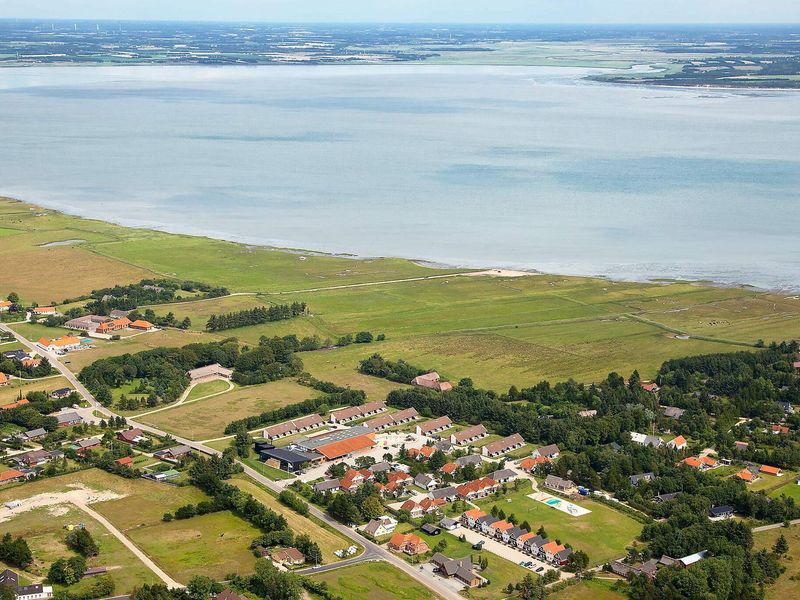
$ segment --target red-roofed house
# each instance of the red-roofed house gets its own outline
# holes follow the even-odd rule
[[[686,449],[687,445],[687,441],[681,434],[672,440],[666,445],[677,450],[682,450]]]
[[[770,475],[777,476],[779,477],[783,475],[782,470],[776,467],[767,465],[762,465],[759,470],[759,472]]]
[[[14,469],[10,469],[0,473],[0,485],[14,482],[23,480],[26,477],[24,473]]]
[[[743,469],[735,474],[735,477],[748,483],[748,484],[753,482],[757,479],[756,475],[747,469]]]
[[[389,549],[398,552],[402,552],[411,555],[423,554],[429,550],[428,544],[418,536],[412,533],[405,534],[401,533],[395,533],[390,539],[388,543]]]
[[[534,458],[529,457],[522,459],[519,464],[519,468],[524,471],[529,473],[535,471],[539,467],[544,464],[551,462],[549,458],[542,456]]]

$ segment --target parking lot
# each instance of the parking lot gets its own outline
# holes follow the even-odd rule
[[[556,569],[551,565],[538,559],[532,557],[517,549],[506,545],[496,540],[486,536],[478,532],[462,526],[448,532],[457,537],[464,535],[465,539],[471,544],[475,544],[479,542],[484,542],[483,549],[503,558],[518,564],[531,562],[533,565],[531,570],[542,576],[546,571]],[[565,575],[562,571],[562,579]],[[539,567],[543,570],[538,571]]]

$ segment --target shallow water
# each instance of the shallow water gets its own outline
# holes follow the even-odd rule
[[[529,268],[572,274],[603,274],[624,279],[697,278],[770,287],[800,287],[800,93],[637,88],[589,83],[580,68],[389,66],[164,67],[85,67],[0,69],[0,192],[74,213],[124,223],[256,243],[369,256],[392,255],[460,265]]]

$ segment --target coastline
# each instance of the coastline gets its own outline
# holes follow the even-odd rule
[[[171,229],[166,224],[160,227],[131,225],[117,219],[92,217],[66,208],[50,206],[46,203],[32,201],[15,197],[0,196],[0,198],[15,202],[33,209],[37,208],[88,221],[98,221],[129,229],[154,232],[163,234],[207,239],[235,244],[245,247],[259,248],[296,255],[320,256],[360,261],[387,259],[403,260],[427,268],[438,270],[462,269],[488,275],[490,271],[514,273],[508,277],[515,277],[519,274],[542,275],[591,278],[623,283],[644,283],[652,285],[668,285],[672,283],[685,283],[693,285],[723,289],[745,289],[754,291],[783,294],[795,292],[790,288],[769,288],[757,286],[744,282],[722,282],[703,278],[693,279],[678,277],[644,277],[637,279],[617,277],[604,273],[590,274],[568,273],[502,264],[452,264],[429,259],[387,255],[383,256],[365,256],[348,253],[277,246],[268,244],[244,242],[211,232],[191,233]],[[800,285],[795,289],[800,290]]]

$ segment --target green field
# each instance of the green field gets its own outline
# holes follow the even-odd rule
[[[67,379],[61,376],[31,380],[15,379],[6,385],[0,387],[0,404],[4,404],[13,402],[17,400],[20,394],[24,398],[28,392],[38,391],[51,392],[57,389],[68,387],[72,387],[69,383]]]
[[[256,455],[252,455],[249,458],[239,459],[245,464],[266,477],[274,481],[295,479],[295,476],[283,470],[265,464],[259,460]]]
[[[429,600],[437,597],[434,593],[397,568],[385,562],[367,562],[311,576],[313,579],[327,583],[331,591],[345,600]]]
[[[228,381],[218,380],[214,380],[195,385],[191,390],[187,396],[185,402],[189,402],[201,399],[213,394],[216,394],[227,391],[230,387]]]
[[[628,597],[621,592],[615,590],[613,587],[619,580],[594,579],[570,586],[547,597],[557,600],[623,600]]]
[[[88,566],[105,566],[114,582],[117,593],[125,593],[144,583],[156,583],[161,581],[141,561],[104,527],[82,511],[69,505],[61,505],[57,507],[39,508],[16,515],[13,519],[3,523],[1,528],[3,533],[8,532],[15,536],[21,536],[26,539],[34,556],[34,563],[20,574],[33,581],[39,581],[47,575],[47,571],[52,563],[59,558],[67,558],[73,555],[64,542],[66,531],[63,525],[83,523],[100,546],[100,554],[87,562]],[[85,580],[69,588],[73,593],[87,589],[91,581]],[[55,586],[57,590],[64,586]],[[18,494],[24,490],[17,489]]]
[[[597,381],[613,370],[628,375],[634,368],[649,379],[666,358],[751,347],[756,341],[800,337],[800,300],[745,288],[723,288],[680,282],[651,284],[611,282],[604,279],[542,275],[515,278],[467,277],[397,259],[360,260],[283,251],[202,238],[125,228],[48,211],[46,216],[34,217],[36,211],[21,203],[0,200],[0,226],[19,232],[4,238],[3,252],[24,253],[37,278],[15,276],[7,285],[24,298],[44,302],[61,299],[148,275],[193,279],[229,287],[231,292],[252,294],[157,307],[157,311],[191,316],[195,331],[157,333],[99,345],[93,350],[68,356],[73,371],[98,358],[163,345],[174,346],[200,340],[234,336],[251,345],[262,335],[317,335],[324,339],[364,330],[387,334],[386,342],[302,355],[307,370],[318,378],[365,389],[372,399],[383,397],[394,385],[365,378],[354,371],[358,360],[375,352],[437,370],[450,381],[471,376],[477,385],[503,391],[511,385],[529,386],[543,379]],[[307,302],[309,314],[297,319],[226,331],[215,335],[200,332],[209,313],[297,300]],[[45,277],[57,252],[75,257],[52,281]],[[81,244],[44,249],[40,244],[59,239],[81,239]],[[676,332],[688,334],[691,339],[675,339]],[[46,279],[48,295],[40,293]]]
[[[231,573],[244,574],[251,573],[256,559],[249,549],[249,544],[261,534],[259,530],[230,512],[224,511],[181,520],[138,527],[126,533],[136,544],[157,562],[159,566],[179,582],[186,583],[194,575],[205,575],[221,580]]]
[[[487,512],[495,505],[509,515],[514,514],[520,522],[527,520],[534,531],[543,525],[550,539],[558,539],[563,543],[569,543],[577,550],[582,550],[586,552],[592,565],[599,565],[611,560],[625,556],[627,546],[631,544],[642,530],[642,525],[624,514],[598,502],[588,499],[582,499],[576,503],[592,512],[583,516],[575,517],[527,497],[532,490],[524,485],[519,491],[512,491],[499,500],[489,498],[478,501],[478,505]]]
[[[796,482],[796,477],[792,477],[785,482],[782,486],[770,489],[772,490],[767,493],[771,497],[778,497],[782,495],[792,498],[798,503],[800,503],[800,486]]]
[[[142,422],[179,436],[200,440],[210,439],[224,436],[225,426],[232,421],[268,410],[295,403],[317,396],[319,393],[311,388],[299,384],[292,380],[286,379],[259,385],[238,387],[233,390],[218,395],[140,417]]]
[[[788,560],[783,560],[782,564],[786,567],[786,571],[781,575],[775,584],[766,588],[766,598],[770,600],[783,600],[797,596],[798,582],[791,577],[800,578],[800,526],[794,525],[788,528],[781,527],[754,534],[754,546],[756,550],[764,548],[770,550],[779,536],[784,534],[789,546]]]

